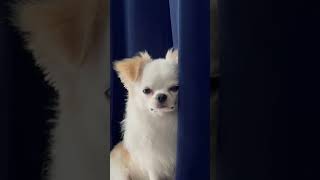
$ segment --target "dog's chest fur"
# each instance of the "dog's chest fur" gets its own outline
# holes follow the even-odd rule
[[[173,112],[162,116],[156,117],[146,113],[147,112],[140,112],[135,106],[135,104],[129,101],[127,104],[127,111],[126,118],[123,123],[124,133],[124,143],[126,147],[130,153],[133,159],[138,165],[140,167],[145,167],[154,171],[158,174],[170,177],[174,174],[175,163],[176,159],[176,150],[177,118],[177,113]],[[145,172],[146,168],[141,170]]]

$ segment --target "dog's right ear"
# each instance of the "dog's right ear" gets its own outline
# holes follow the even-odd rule
[[[126,89],[128,89],[132,83],[133,83],[139,80],[142,72],[142,70],[145,64],[151,61],[151,57],[150,56],[147,52],[142,52],[144,53],[139,53],[139,55],[132,57],[134,58],[129,58],[118,61],[115,61],[114,65],[114,69],[117,71],[118,75]]]
[[[173,48],[172,48],[168,50],[166,54],[165,59],[170,61],[178,63],[178,50]]]

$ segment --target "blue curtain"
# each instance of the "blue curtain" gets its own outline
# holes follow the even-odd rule
[[[177,179],[182,180],[209,179],[209,170],[210,166],[209,161],[209,111],[210,105],[209,101],[210,91],[209,81],[210,71],[210,25],[209,0],[200,1],[184,0],[111,0],[111,57],[113,61],[132,56],[138,51],[147,50],[154,57],[163,57],[169,48],[174,47],[179,48],[180,58],[180,75],[179,73],[181,91],[179,93],[179,118],[177,162]],[[120,139],[120,131],[119,122],[123,119],[124,99],[125,91],[122,86],[114,71],[112,71],[111,78],[111,143],[111,147],[117,143]]]

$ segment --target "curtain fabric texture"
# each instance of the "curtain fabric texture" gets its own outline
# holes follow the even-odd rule
[[[182,180],[209,179],[210,174],[209,171],[210,166],[209,161],[209,141],[210,137],[209,130],[210,86],[209,82],[210,72],[210,1],[174,0],[111,0],[111,57],[112,61],[119,60],[123,58],[132,56],[139,51],[147,50],[154,57],[163,57],[169,48],[174,47],[179,49],[179,81],[180,85],[179,100],[179,120],[178,139],[177,162],[177,180]],[[111,79],[111,147],[117,143],[120,139],[120,122],[123,118],[124,108],[124,99],[125,91],[116,75],[112,70]]]

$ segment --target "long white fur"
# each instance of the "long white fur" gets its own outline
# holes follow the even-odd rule
[[[152,107],[154,103],[154,98],[157,93],[168,93],[168,100],[170,105],[174,105],[177,100],[177,94],[171,94],[167,92],[167,88],[172,84],[178,84],[177,70],[178,58],[177,51],[169,50],[165,59],[157,59],[149,62],[143,66],[141,76],[137,82],[134,82],[134,86],[128,88],[128,99],[126,105],[126,116],[122,123],[124,132],[123,137],[123,149],[116,148],[111,152],[110,163],[110,180],[159,180],[165,178],[170,180],[174,179],[175,173],[176,157],[177,113],[177,106],[172,112],[161,112],[157,114],[150,111],[149,107]],[[146,86],[152,86],[155,90],[154,95],[148,98],[141,90]],[[130,158],[122,153],[119,151],[125,151],[129,154]]]
[[[107,152],[108,148],[107,140],[109,135],[108,111],[109,109],[106,97],[104,95],[108,82],[108,53],[107,0],[102,0],[27,0],[19,3],[15,5],[15,16],[13,20],[15,24],[21,31],[26,32],[27,47],[33,52],[36,62],[45,71],[47,80],[52,84],[59,94],[57,111],[58,115],[54,122],[56,122],[56,126],[51,133],[52,137],[50,152],[52,162],[48,167],[48,175],[46,179],[53,180],[103,180],[108,179],[108,173],[106,160],[108,156]]]

